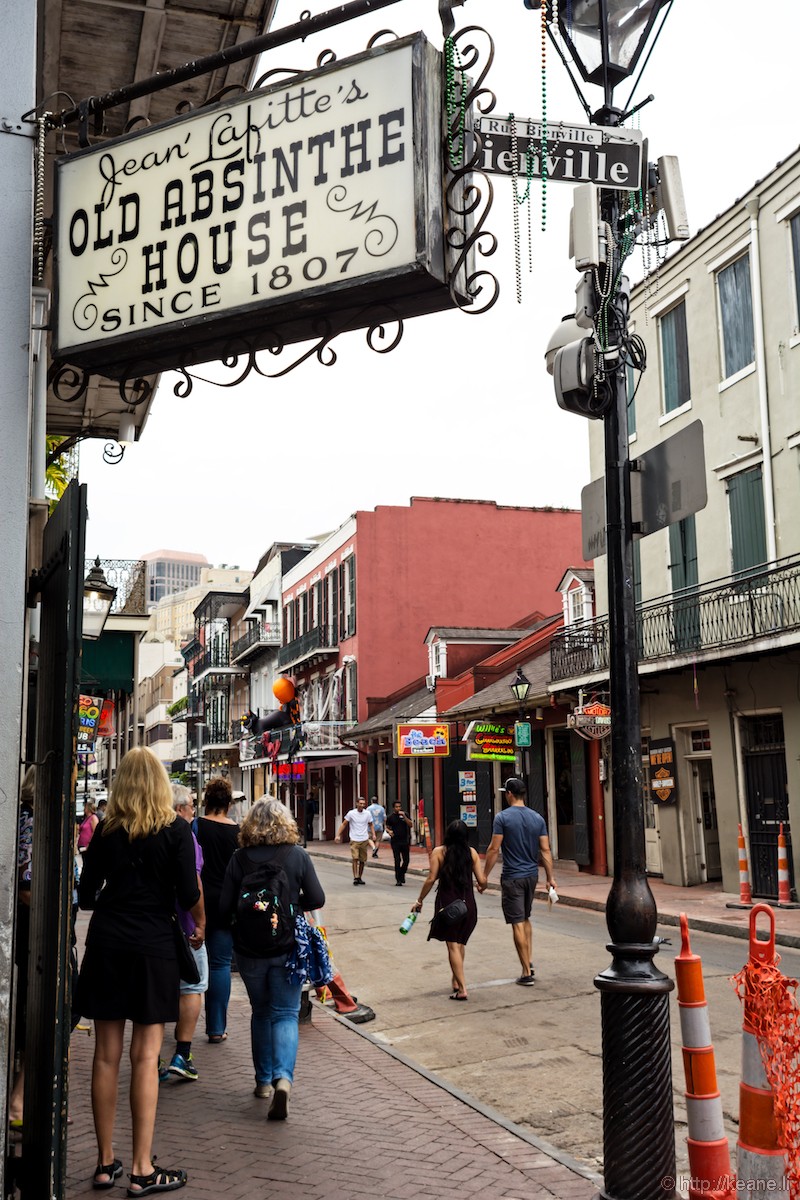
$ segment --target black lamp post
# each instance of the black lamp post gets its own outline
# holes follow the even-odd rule
[[[82,638],[96,641],[101,635],[118,590],[108,583],[104,574],[99,556],[98,555],[84,582],[82,612]]]
[[[530,688],[530,682],[522,672],[522,668],[518,665],[516,669],[516,674],[514,680],[509,686],[511,691],[518,703],[518,726],[524,721],[525,704]],[[525,768],[525,751],[523,747],[520,755],[522,767],[522,773],[526,791],[526,798],[528,785],[527,778],[527,772]]]
[[[611,726],[614,875],[606,910],[612,962],[594,981],[601,994],[604,1151],[604,1197],[608,1200],[668,1200],[675,1195],[675,1149],[668,999],[674,983],[655,967],[657,910],[646,876],[641,762],[638,665],[633,570],[630,472],[627,425],[627,383],[624,353],[604,359],[608,401],[603,415],[605,451]],[[557,24],[583,80],[604,87],[604,106],[591,118],[596,125],[619,126],[627,114],[612,106],[614,86],[633,74],[659,12],[670,0],[573,0],[569,6],[560,5]],[[600,217],[612,229],[607,261],[598,269],[600,288],[613,295],[607,316],[608,340],[623,348],[628,338],[628,296],[618,287],[622,265],[622,209],[618,191],[604,190],[600,194]]]

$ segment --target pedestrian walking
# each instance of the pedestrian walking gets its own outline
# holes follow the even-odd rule
[[[86,801],[84,809],[84,816],[79,826],[77,844],[80,857],[83,859],[87,848],[93,836],[99,822],[95,805],[90,801]]]
[[[322,908],[326,898],[307,851],[301,847],[297,825],[288,808],[276,799],[265,797],[257,801],[243,821],[239,836],[240,845],[227,869],[220,900],[220,911],[232,923],[237,965],[252,1005],[251,1040],[257,1098],[271,1098],[268,1120],[286,1119],[298,1048],[298,1018],[302,994],[302,982],[291,982],[286,967],[289,950],[280,934],[281,921],[289,915],[291,919],[287,933],[294,946],[294,913]]]
[[[372,844],[372,857],[377,859],[379,847],[383,838],[386,820],[386,810],[379,802],[377,796],[373,796],[367,809],[372,819],[374,833]]]
[[[228,815],[232,799],[231,784],[224,777],[214,777],[208,781],[204,791],[204,815],[196,820],[195,833],[203,854],[202,882],[206,909],[207,930],[206,937],[209,965],[209,979],[205,997],[206,1036],[210,1044],[221,1044],[227,1037],[227,1012],[231,989],[231,967],[233,952],[233,942],[229,921],[220,914],[219,901],[227,866],[237,847],[239,827]]]
[[[170,783],[163,765],[148,748],[132,748],[120,761],[101,831],[87,846],[79,886],[80,907],[93,910],[78,982],[76,1009],[94,1021],[95,1045],[92,1073],[92,1104],[98,1151],[93,1188],[112,1189],[124,1170],[113,1149],[119,1075],[126,1021],[132,1021],[130,1095],[133,1153],[128,1196],[174,1190],[187,1182],[186,1171],[153,1165],[152,1148],[158,1099],[158,1059],[166,1023],[179,1017],[179,976],[174,929],[175,901],[191,913],[198,943],[206,932],[203,903],[198,884],[190,828],[174,813]]]
[[[464,822],[456,819],[446,829],[444,845],[435,848],[431,853],[429,873],[421,888],[419,898],[412,908],[412,912],[421,912],[424,900],[434,885],[438,881],[434,912],[427,938],[446,942],[451,973],[452,991],[449,998],[458,1001],[468,1001],[464,969],[466,943],[477,925],[477,907],[474,894],[473,876],[481,891],[485,890],[486,880],[477,852],[469,846],[469,831]]]
[[[555,888],[552,856],[546,824],[542,816],[527,807],[525,802],[526,790],[522,780],[509,778],[503,786],[509,806],[494,817],[493,836],[485,856],[484,873],[487,881],[502,849],[501,901],[505,922],[511,925],[514,943],[521,966],[521,974],[515,981],[522,986],[532,986],[536,980],[532,959],[532,930],[530,919],[540,860],[544,867],[548,886]]]
[[[410,860],[410,841],[412,822],[408,815],[404,812],[400,801],[394,801],[392,813],[386,819],[386,827],[390,838],[395,867],[396,886],[401,886],[405,884],[405,879]]]
[[[356,807],[346,813],[334,840],[338,843],[342,841],[345,830],[349,828],[353,885],[364,885],[363,872],[367,857],[367,848],[374,835],[374,829],[371,816],[367,808],[366,798],[358,797]]]
[[[159,1078],[162,1082],[173,1076],[189,1081],[197,1081],[198,1073],[192,1055],[192,1043],[203,1002],[202,998],[207,989],[209,973],[207,949],[203,937],[198,940],[197,931],[192,915],[177,905],[178,921],[188,940],[199,976],[197,982],[180,979],[179,1017],[175,1029],[175,1051],[169,1063],[159,1062]],[[173,807],[178,817],[192,825],[196,809],[189,788],[173,783]],[[202,894],[201,874],[203,863],[203,854],[196,837],[192,834],[198,886]]]

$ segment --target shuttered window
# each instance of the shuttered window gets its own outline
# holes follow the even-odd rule
[[[752,469],[730,477],[727,482],[731,528],[732,556],[732,571],[736,573],[761,565],[767,561],[766,531],[763,494],[762,466]]]
[[[660,324],[664,401],[664,412],[669,413],[689,402],[691,398],[690,385],[687,329],[685,303],[681,302],[660,318]]]
[[[795,301],[795,317],[794,326],[795,330],[800,329],[800,212],[792,217],[790,222]]]
[[[728,378],[754,362],[754,336],[749,252],[721,270],[717,276],[724,363],[724,378]]]

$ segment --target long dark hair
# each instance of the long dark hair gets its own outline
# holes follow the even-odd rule
[[[472,861],[468,828],[462,820],[454,820],[447,828],[444,841],[445,851],[439,875],[440,881],[447,889],[462,893],[471,888]]]

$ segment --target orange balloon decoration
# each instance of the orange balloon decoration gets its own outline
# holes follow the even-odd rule
[[[289,703],[295,696],[295,686],[293,681],[287,677],[283,676],[275,680],[272,691],[275,697],[281,704]]]

